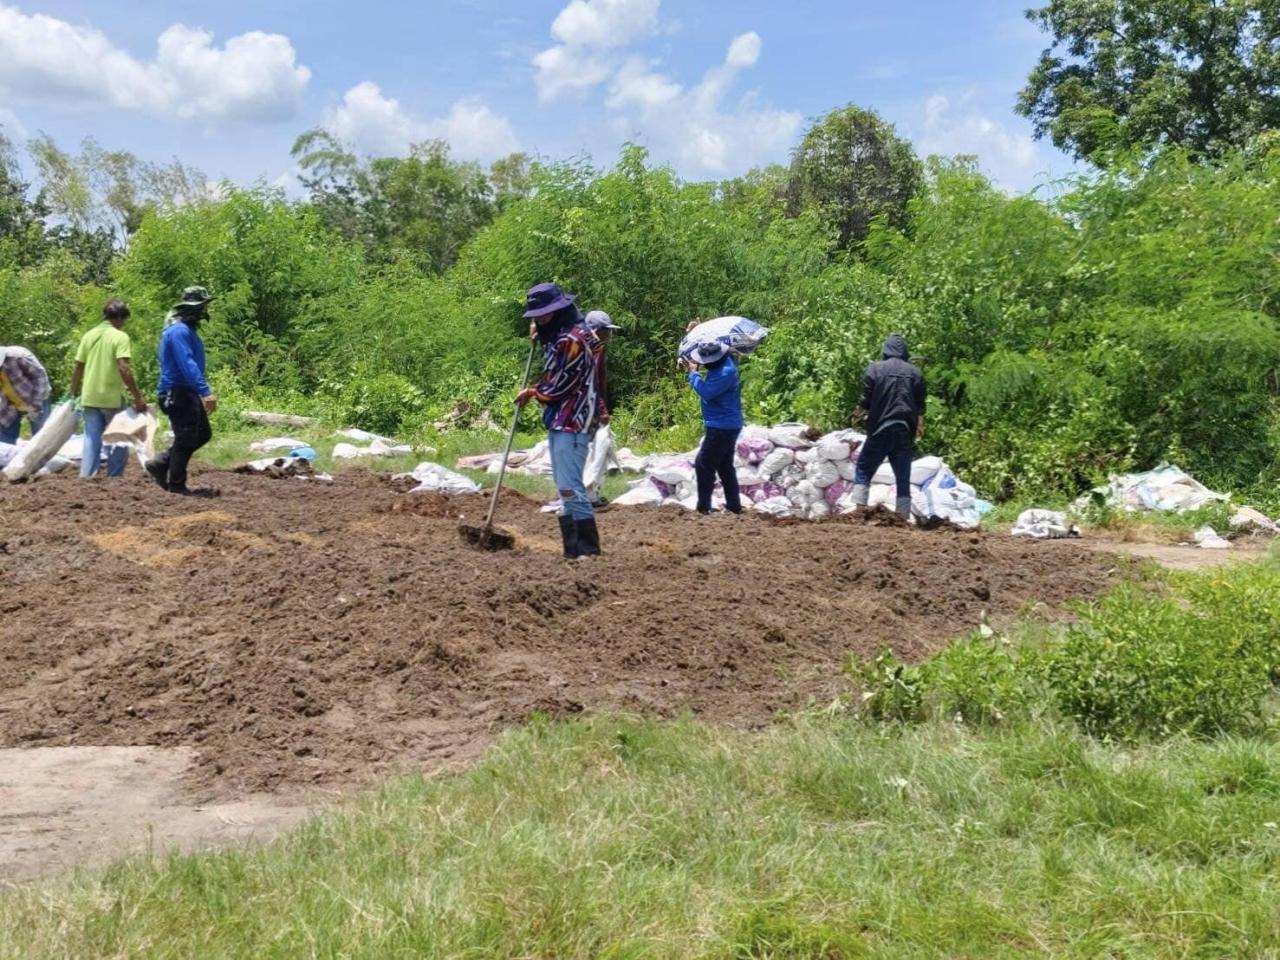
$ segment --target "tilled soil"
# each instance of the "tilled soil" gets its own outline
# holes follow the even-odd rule
[[[197,750],[195,787],[211,796],[360,781],[393,767],[438,764],[472,757],[500,729],[537,711],[630,710],[667,715],[687,709],[712,721],[749,725],[843,689],[839,668],[850,654],[870,655],[887,645],[904,659],[919,659],[975,625],[983,614],[1006,620],[1039,601],[1053,609],[1069,598],[1095,595],[1114,578],[1114,558],[950,529],[906,530],[884,517],[859,522],[779,523],[755,516],[702,518],[676,510],[614,508],[600,515],[604,557],[564,563],[555,520],[518,494],[504,494],[498,522],[517,536],[516,550],[489,554],[464,545],[457,524],[482,519],[485,499],[407,495],[382,478],[360,472],[326,482],[205,472],[196,479],[221,495],[191,499],[168,496],[137,476],[111,483],[57,477],[0,489],[0,746],[117,745],[190,746]]]

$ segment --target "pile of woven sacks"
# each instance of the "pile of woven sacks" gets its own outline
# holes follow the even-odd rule
[[[775,516],[820,519],[854,510],[852,494],[855,466],[866,436],[851,429],[822,435],[803,424],[786,423],[771,427],[751,425],[744,427],[737,446],[737,474],[744,507]],[[979,503],[973,488],[959,480],[939,457],[924,457],[912,463],[912,513],[917,517],[938,517],[968,528],[979,525]],[[613,501],[621,505],[678,505],[692,510],[697,502],[693,465],[694,453],[648,458],[644,478],[633,483],[630,490]],[[869,505],[892,508],[897,497],[892,470],[886,462],[873,476]],[[722,507],[724,498],[718,486],[713,497],[713,506]]]

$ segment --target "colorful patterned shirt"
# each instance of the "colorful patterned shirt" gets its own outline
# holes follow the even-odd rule
[[[590,334],[581,326],[573,326],[562,332],[555,341],[547,345],[543,376],[534,389],[535,398],[544,405],[543,420],[548,430],[579,433],[589,432],[601,404],[597,383],[597,358],[590,342]]]
[[[0,426],[9,426],[22,415],[38,413],[51,393],[51,386],[47,373],[34,354],[24,348],[13,346],[4,348],[4,359],[0,367]]]

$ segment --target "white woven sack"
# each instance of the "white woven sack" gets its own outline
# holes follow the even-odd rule
[[[851,445],[847,442],[832,435],[828,435],[820,439],[816,448],[819,456],[827,460],[840,461],[848,461],[851,451]]]
[[[772,476],[779,473],[787,467],[793,464],[795,460],[795,452],[789,448],[781,447],[776,447],[764,458],[759,467],[760,474],[767,476]]]
[[[817,488],[822,490],[836,482],[841,478],[836,464],[829,460],[819,460],[810,464],[806,470],[806,477]]]
[[[777,446],[795,449],[806,449],[812,446],[812,442],[808,440],[803,436],[810,429],[807,425],[799,423],[783,423],[770,428],[768,434],[769,440]]]

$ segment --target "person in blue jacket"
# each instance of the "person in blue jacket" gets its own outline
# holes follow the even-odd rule
[[[213,298],[204,287],[188,287],[170,315],[170,322],[162,334],[159,345],[160,375],[158,389],[160,407],[169,419],[174,438],[171,448],[147,463],[146,470],[159,486],[173,494],[192,495],[187,483],[188,464],[193,454],[213,437],[208,415],[216,409],[217,401],[207,381],[204,343],[199,334],[199,326],[207,317],[209,304]]]
[[[742,512],[739,488],[734,461],[737,441],[743,425],[740,380],[735,360],[721,343],[699,346],[683,363],[686,368],[690,385],[699,396],[704,424],[704,439],[694,464],[697,488],[697,511],[709,515],[716,476],[721,482],[727,510],[736,514]],[[699,375],[698,366],[705,366],[705,378]]]

